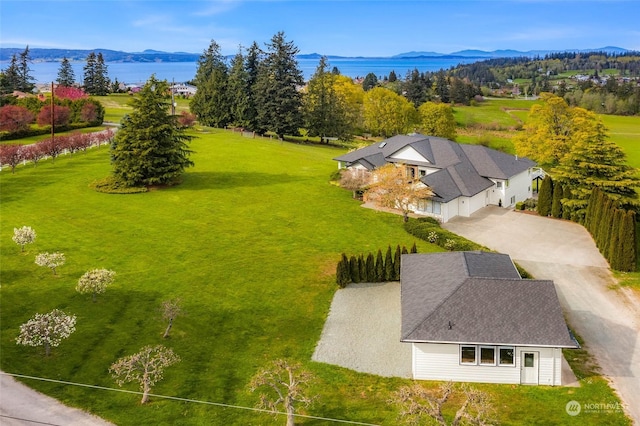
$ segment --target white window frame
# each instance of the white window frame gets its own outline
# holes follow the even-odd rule
[[[502,189],[502,181],[497,181],[496,184],[497,189]]]
[[[496,357],[497,355],[497,350],[496,346],[482,345],[480,345],[479,348],[477,356],[478,361],[479,365],[486,366],[493,366],[497,365]],[[483,362],[482,357],[482,350],[485,349],[489,349],[493,350],[493,361],[489,363],[490,362]]]
[[[499,346],[497,350],[497,358],[498,366],[511,367],[515,367],[516,363],[516,352],[515,347],[511,346]],[[501,362],[500,351],[504,349],[505,350],[510,350],[513,352],[512,357],[512,363],[510,364],[503,363]]]
[[[478,357],[479,353],[477,345],[462,345],[462,343],[459,347],[459,361],[460,365],[477,365],[478,363]],[[463,362],[462,354],[463,352],[463,348],[473,348],[474,352],[475,358],[473,362]]]

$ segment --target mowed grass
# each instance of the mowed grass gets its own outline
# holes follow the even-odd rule
[[[341,253],[354,254],[398,244],[409,246],[416,240],[403,230],[400,217],[361,208],[348,192],[327,182],[336,165],[331,159],[345,151],[330,148],[245,138],[226,132],[212,131],[193,141],[195,167],[188,170],[181,185],[143,194],[111,195],[91,191],[89,183],[110,173],[108,150],[100,149],[20,168],[14,173],[0,172],[1,303],[1,369],[6,372],[116,388],[108,373],[109,365],[122,356],[132,354],[147,344],[164,344],[174,349],[183,361],[167,370],[164,380],[153,389],[153,393],[251,408],[259,398],[246,389],[251,377],[272,360],[284,357],[300,362],[318,377],[311,391],[319,400],[306,413],[317,416],[388,425],[397,424],[397,408],[388,402],[393,392],[409,380],[377,377],[310,361],[336,290],[334,271]],[[29,380],[28,384],[71,405],[82,407],[119,425],[199,424],[232,425],[283,424],[285,419],[240,409],[151,397],[151,403],[141,407],[137,395]],[[621,413],[592,413],[574,418],[566,415],[565,404],[571,400],[598,403],[618,401],[605,381],[596,375],[587,375],[579,389],[498,385],[476,385],[490,394],[500,424],[629,424]],[[45,358],[42,349],[15,345],[20,325],[38,312],[45,313],[57,307],[78,317],[77,331]],[[88,269],[101,267],[117,271],[116,282],[92,304],[91,297],[74,292],[77,279]],[[185,314],[175,320],[171,339],[161,339],[166,325],[159,316],[160,302],[180,297]],[[34,264],[35,253],[64,251],[68,261],[56,275]],[[10,240],[14,227],[30,225],[38,232],[37,241],[23,252]],[[326,420],[298,419],[301,425],[331,424]],[[437,250],[430,244],[417,240],[419,252]],[[139,390],[134,384],[124,389]],[[438,383],[424,382],[431,388]]]

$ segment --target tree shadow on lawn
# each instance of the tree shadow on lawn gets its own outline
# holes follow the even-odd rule
[[[242,187],[256,187],[297,182],[309,179],[305,177],[296,176],[289,174],[273,174],[258,172],[189,172],[185,173],[183,183],[177,187],[199,190],[202,189],[228,189]]]

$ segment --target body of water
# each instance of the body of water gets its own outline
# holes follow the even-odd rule
[[[341,58],[329,60],[330,69],[335,66],[340,70],[341,74],[354,78],[363,77],[372,72],[380,79],[394,71],[399,79],[404,79],[405,75],[415,69],[424,72],[450,68],[459,64],[476,62],[485,58],[404,58],[400,59],[386,58]],[[195,78],[197,67],[197,62],[176,62],[132,63],[106,62],[109,79],[129,84],[143,83],[154,73],[159,80],[186,82]],[[60,62],[35,62],[30,65],[34,79],[38,83],[49,83],[56,80],[60,66]],[[309,79],[315,71],[319,63],[319,59],[298,59],[299,67],[303,73],[305,80]],[[84,62],[73,62],[72,66],[77,82],[82,82]],[[0,69],[4,69],[8,66],[8,62],[2,61],[0,65]]]

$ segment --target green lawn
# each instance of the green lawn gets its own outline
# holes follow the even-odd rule
[[[354,254],[398,244],[409,246],[416,240],[402,229],[401,217],[361,208],[350,193],[327,182],[337,165],[330,159],[344,152],[338,149],[247,138],[213,129],[193,141],[195,167],[188,170],[180,186],[134,195],[111,195],[93,192],[88,185],[110,173],[108,150],[101,149],[18,168],[15,174],[0,172],[0,257],[2,288],[0,367],[3,371],[115,388],[107,370],[112,362],[148,344],[164,343],[174,349],[183,361],[167,370],[164,380],[153,389],[154,393],[232,405],[253,406],[259,397],[246,391],[250,376],[273,359],[287,357],[301,362],[318,377],[313,389],[320,399],[307,413],[318,416],[389,425],[397,423],[397,408],[388,404],[391,392],[408,381],[368,375],[310,361],[336,288],[334,272],[341,253]],[[148,406],[140,406],[136,395],[27,380],[29,385],[75,406],[80,406],[120,425],[200,424],[239,425],[274,423],[273,417],[239,409],[153,398]],[[477,385],[491,395],[500,424],[629,424],[621,414],[593,413],[572,418],[564,410],[569,400],[599,403],[617,400],[603,378],[588,373],[579,388]],[[15,345],[19,326],[37,312],[46,313],[55,307],[78,316],[77,331],[45,358],[42,349]],[[74,291],[78,278],[88,269],[105,267],[117,271],[116,282],[93,304],[90,297]],[[165,326],[158,311],[162,300],[180,297],[186,314],[175,321],[170,340],[161,339]],[[34,264],[35,253],[62,250],[68,259],[56,275]],[[37,241],[23,252],[10,240],[14,227],[30,225],[38,232]],[[419,252],[437,250],[430,244],[417,240]],[[328,422],[300,418],[299,424],[318,425]],[[131,384],[124,389],[138,390]]]

